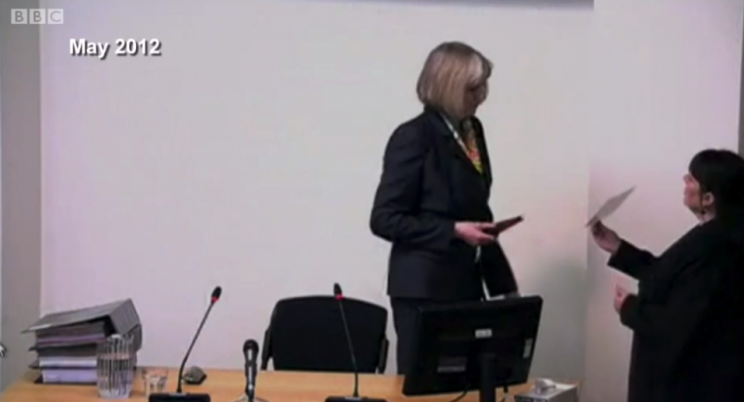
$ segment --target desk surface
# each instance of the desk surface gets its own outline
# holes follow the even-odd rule
[[[353,390],[353,375],[343,374],[263,371],[259,373],[256,396],[268,402],[323,402],[328,395],[349,395]],[[83,402],[99,400],[95,386],[57,385],[41,385],[32,383],[38,374],[31,372],[9,387],[0,397],[0,402]],[[242,398],[245,382],[245,378],[242,370],[207,370],[208,378],[202,386],[184,386],[184,392],[201,393],[210,393],[213,402],[232,402]],[[402,377],[387,375],[360,375],[360,393],[364,396],[385,398],[389,402],[413,401],[440,402],[450,402],[456,394],[409,398],[402,395]],[[146,401],[143,389],[143,383],[139,374],[130,401]],[[175,388],[177,370],[170,369],[167,390],[172,392]],[[472,402],[478,400],[478,392],[471,392],[461,401]],[[521,392],[526,386],[512,387],[511,392]]]

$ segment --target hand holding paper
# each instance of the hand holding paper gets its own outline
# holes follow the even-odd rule
[[[597,221],[592,225],[591,230],[595,243],[603,250],[613,255],[620,248],[621,240],[615,231],[606,227],[601,221]]]
[[[605,202],[588,222],[587,221],[586,227],[594,226],[598,222],[604,220],[614,213],[627,199],[632,193],[635,189],[635,187],[631,187],[631,188],[615,196],[610,198]]]

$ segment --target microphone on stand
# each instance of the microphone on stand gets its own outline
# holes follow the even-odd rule
[[[326,398],[325,402],[357,402],[361,401],[370,402],[388,402],[384,399],[361,397],[360,398],[358,390],[359,376],[359,371],[351,336],[343,305],[343,294],[339,283],[334,283],[334,295],[338,303],[341,318],[344,330],[353,370],[354,370],[354,387],[353,396],[330,396]]]
[[[175,393],[159,393],[151,394],[148,398],[148,402],[211,402],[211,398],[209,394],[190,394],[182,392],[183,372],[191,352],[210,313],[213,307],[220,298],[222,291],[222,287],[216,286],[211,295],[210,303],[206,311],[194,337],[191,342],[182,362],[179,369],[178,376],[177,389]]]
[[[243,348],[243,352],[245,359],[245,367],[246,385],[245,392],[249,402],[254,402],[255,398],[256,381],[257,373],[257,366],[259,346],[256,340],[250,339],[245,341]]]

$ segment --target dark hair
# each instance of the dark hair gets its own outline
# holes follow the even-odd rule
[[[710,192],[714,198],[714,207],[717,215],[726,215],[730,213],[740,213],[744,211],[744,159],[736,153],[726,149],[706,149],[695,155],[689,164],[689,171],[692,177],[699,183],[701,192]]]

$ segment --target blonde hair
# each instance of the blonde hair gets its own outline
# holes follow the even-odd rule
[[[428,56],[419,77],[417,85],[417,94],[419,99],[423,104],[440,110],[452,117],[463,118],[465,94],[469,89],[485,86],[492,71],[492,63],[479,52],[467,44],[460,42],[445,42],[433,49]]]

